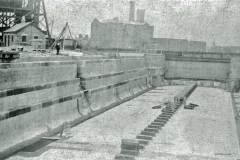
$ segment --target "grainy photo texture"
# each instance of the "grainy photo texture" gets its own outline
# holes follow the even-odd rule
[[[240,0],[0,0],[0,160],[240,160]]]

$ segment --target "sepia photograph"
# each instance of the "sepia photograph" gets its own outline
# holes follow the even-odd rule
[[[0,0],[0,160],[240,160],[240,0]]]

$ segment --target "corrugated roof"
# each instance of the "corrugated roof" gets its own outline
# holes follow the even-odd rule
[[[10,28],[5,31],[4,32],[4,33],[8,33],[15,32],[19,31],[24,28],[31,24],[33,22],[23,22],[18,24],[17,24],[14,26]]]

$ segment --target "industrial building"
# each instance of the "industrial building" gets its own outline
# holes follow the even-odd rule
[[[207,46],[206,42],[200,41],[188,41],[188,51],[191,52],[206,52],[207,48]]]
[[[187,51],[188,45],[188,41],[184,39],[178,39],[162,38],[153,38],[152,41],[152,43],[149,49],[157,50],[172,51]]]
[[[157,51],[157,50],[181,52],[185,51],[192,52],[206,52],[206,42],[200,41],[193,41],[185,39],[161,38],[154,38],[153,35],[154,31],[154,27],[145,22],[145,9],[137,9],[136,16],[135,20],[135,2],[130,0],[129,7],[129,22],[121,22],[118,18],[114,18],[109,20],[101,21],[97,19],[94,19],[91,25],[91,34],[90,47],[97,49],[110,49],[133,50],[150,50]]]
[[[143,9],[137,9],[137,17],[136,21],[142,23],[144,23],[145,19],[145,10]]]
[[[90,45],[92,48],[101,49],[119,49],[136,50],[141,49],[139,50],[144,50],[148,48],[151,42],[151,40],[153,36],[154,27],[145,22],[144,23],[145,10],[141,9],[137,9],[137,20],[135,20],[135,2],[130,0],[130,4],[129,9],[130,7],[129,16],[129,21],[125,22],[121,21],[117,18],[116,18],[109,20],[101,21],[97,19],[94,19],[91,25],[91,36]]]
[[[146,49],[150,43],[153,36],[153,33],[154,27],[146,23],[126,23],[112,20],[114,21],[100,22],[99,20],[95,19],[92,23],[91,28],[91,35],[90,46],[94,48],[101,49]]]
[[[214,45],[210,47],[208,51],[210,52],[214,52],[227,53],[240,53],[240,46],[220,46]]]
[[[179,52],[177,51],[184,52],[206,52],[206,42],[200,41],[193,41],[185,39],[181,39],[165,38],[152,38],[152,41],[150,47],[149,45],[149,50],[161,51],[170,51]]]

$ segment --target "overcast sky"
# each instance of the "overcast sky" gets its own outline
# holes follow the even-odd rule
[[[207,41],[209,46],[215,41],[217,45],[240,45],[240,0],[136,0],[136,8],[146,9],[145,21],[154,27],[154,37],[182,38],[183,39],[200,40]],[[45,0],[50,24],[54,23],[52,28],[53,34],[58,34],[66,22],[69,22],[72,31],[74,35],[81,33],[86,34],[90,34],[91,23],[94,18],[103,19],[107,19],[117,17],[124,21],[128,20],[129,6],[129,0]]]

